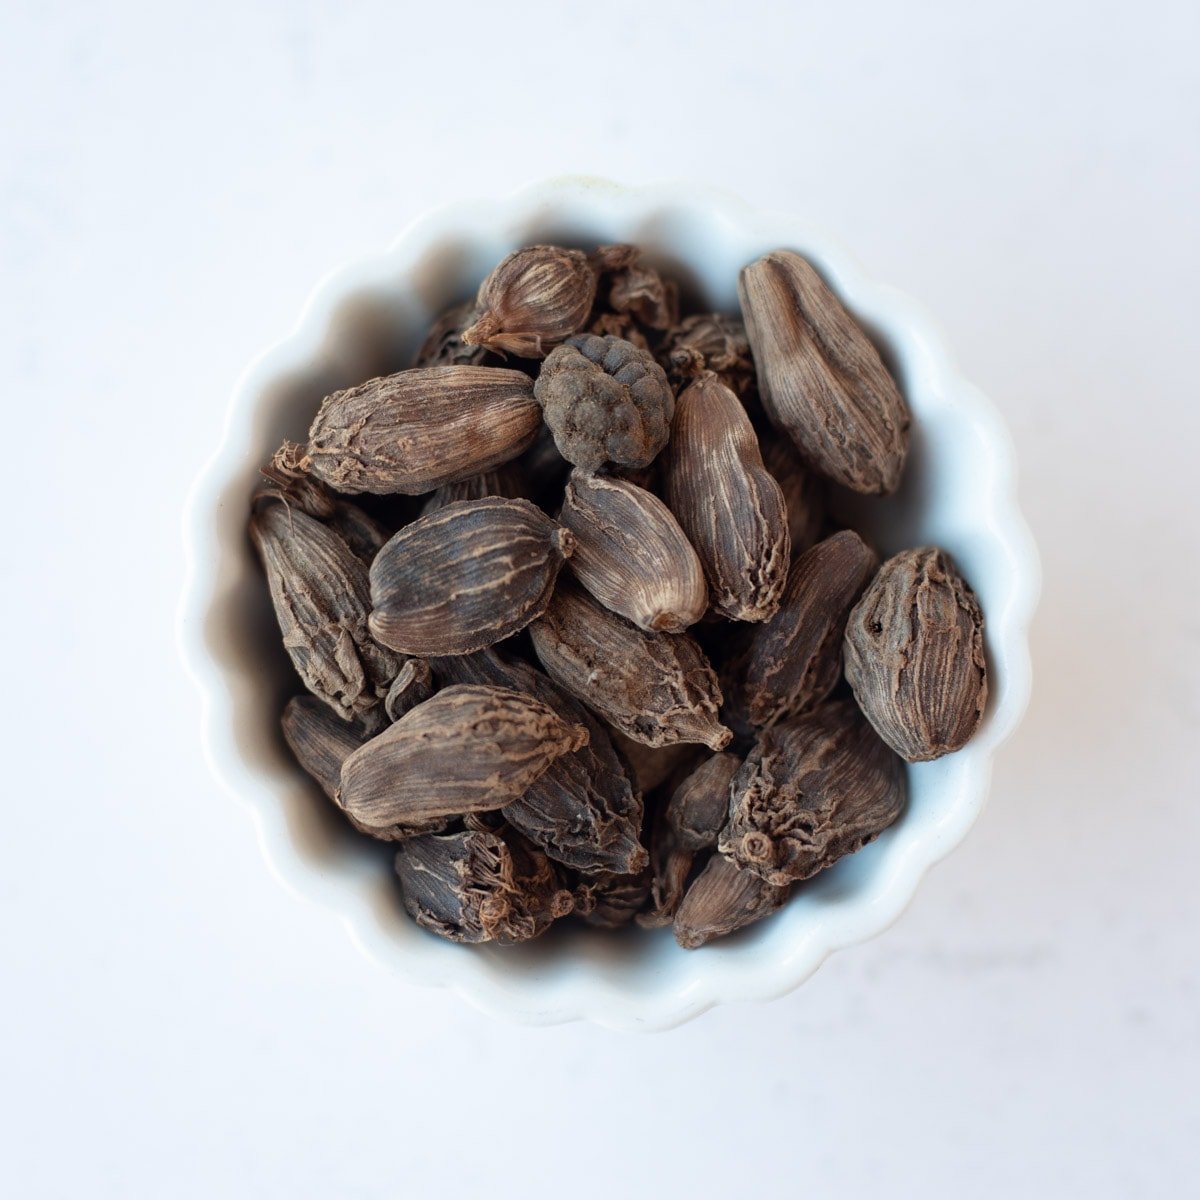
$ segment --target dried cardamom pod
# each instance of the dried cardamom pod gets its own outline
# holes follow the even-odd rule
[[[480,288],[476,303],[478,318],[462,335],[464,343],[529,358],[543,358],[555,346],[586,324],[596,294],[596,277],[586,255],[577,250],[538,244],[509,254],[486,278]]]
[[[886,561],[851,613],[845,635],[845,672],[859,705],[881,738],[909,762],[928,761],[959,749],[969,740],[982,718],[987,698],[987,670],[983,645],[983,616],[974,594],[945,552],[932,546],[906,551]]]
[[[755,372],[745,327],[740,320],[717,313],[702,313],[689,316],[667,331],[658,351],[658,359],[678,391],[706,371],[712,371],[744,403],[755,392]]]
[[[429,662],[420,658],[410,658],[405,662],[389,689],[384,701],[384,707],[387,717],[393,722],[397,721],[413,708],[431,698],[436,690]]]
[[[420,656],[470,653],[508,637],[525,627],[549,602],[560,567],[573,550],[574,538],[528,501],[485,497],[452,503],[398,531],[377,556],[370,570],[370,590],[374,608],[369,617],[373,637],[389,647]]]
[[[654,495],[621,479],[575,473],[569,479],[558,521],[575,536],[572,572],[587,591],[608,608],[647,630],[681,632],[701,618],[707,607],[708,592],[701,563],[671,511]]]
[[[751,622],[767,620],[776,612],[786,580],[790,558],[790,540],[785,503],[779,486],[764,467],[756,435],[740,401],[714,374],[707,373],[688,386],[677,399],[669,446],[664,464],[666,500],[704,565],[714,611],[731,619]]]
[[[653,268],[642,262],[641,251],[636,245],[616,244],[598,247],[591,260],[599,278],[599,290],[602,299],[618,314],[630,314],[643,325],[656,330],[666,330],[679,321],[679,289],[674,281],[665,279]]]
[[[463,332],[474,323],[476,318],[475,302],[471,300],[449,307],[435,322],[418,350],[412,365],[418,367],[453,365],[468,365],[473,366],[498,365],[501,360],[485,347],[468,345],[463,340]]]
[[[756,367],[761,399],[774,425],[786,431],[809,463],[828,478],[862,493],[893,493],[899,482],[908,446],[910,415],[906,402],[867,335],[809,263],[793,252],[779,249],[742,270],[737,288]]]
[[[788,438],[780,435],[760,437],[764,465],[779,485],[785,501],[793,559],[816,544],[826,526],[827,505],[825,484],[821,477],[802,463],[794,446]]]
[[[602,724],[583,705],[557,687],[546,675],[524,663],[503,659],[493,648],[476,653],[433,660],[435,671],[445,684],[489,684],[528,693],[568,720],[587,727],[589,743],[571,754],[558,757],[521,797],[503,808],[503,817],[553,859],[581,871],[628,873],[641,871],[648,859],[640,840],[643,806]]]
[[[781,885],[808,878],[873,840],[902,813],[906,796],[903,762],[883,743],[852,702],[848,701],[831,701],[817,709],[763,731],[731,785],[730,821],[719,841],[719,851],[771,883]]]
[[[400,668],[400,659],[390,650],[376,643],[368,629],[369,592],[366,566],[353,554],[342,538],[303,511],[268,497],[261,497],[249,523],[249,533],[261,559],[286,650],[306,687],[346,719],[367,713],[380,702]]]
[[[523,843],[513,831],[469,830],[461,833],[416,837],[403,843],[396,854],[395,869],[400,882],[405,908],[419,925],[443,937],[462,943],[497,942],[504,945],[528,940],[544,932],[554,920],[570,913],[575,901],[546,857]]]
[[[879,562],[875,554],[854,531],[842,530],[802,554],[792,565],[780,608],[772,619],[756,627],[751,635],[740,689],[726,699],[750,727],[763,728],[816,706],[827,697],[842,676],[842,642],[850,611],[867,586]]]
[[[721,696],[716,676],[696,643],[686,634],[648,633],[596,603],[576,586],[561,581],[547,609],[529,628],[536,653],[552,679],[631,738],[655,747],[680,742],[700,742],[715,750],[724,749],[732,734],[716,720]]]
[[[533,399],[531,378],[518,370],[461,365],[413,368],[327,396],[312,426],[306,453],[299,466],[342,493],[417,494],[482,473],[519,455],[533,441],[540,424],[539,408]]]
[[[420,511],[420,516],[426,516],[456,501],[479,499],[486,496],[494,496],[511,499],[532,499],[524,474],[515,463],[508,463],[489,471],[438,488],[425,499]]]
[[[534,386],[534,394],[562,456],[583,471],[594,472],[609,463],[619,466],[641,467],[649,464],[667,443],[674,407],[674,395],[663,371],[650,353],[620,339],[584,334],[569,338],[546,358]]]
[[[777,911],[787,901],[789,886],[769,883],[751,871],[741,869],[719,854],[711,857],[703,871],[690,886],[675,916],[674,929],[677,944],[686,949],[695,949],[709,941],[729,934]]]
[[[576,914],[589,926],[609,930],[629,925],[648,903],[651,890],[651,873],[648,865],[638,873],[630,874],[600,873],[581,878],[577,883],[574,894]]]
[[[652,747],[628,737],[618,729],[609,729],[614,748],[630,772],[636,789],[645,797],[680,773],[685,771],[703,751],[697,745],[689,743],[678,743],[657,747]]]
[[[630,343],[639,349],[647,351],[650,349],[645,333],[632,315],[627,313],[602,312],[595,316],[588,327],[587,332],[601,337],[612,336]]]
[[[288,701],[281,718],[282,735],[298,763],[321,787],[330,799],[336,800],[339,787],[341,766],[347,757],[379,732],[380,725],[373,715],[348,721],[340,717],[325,703],[311,695],[299,695]]]
[[[588,731],[584,726],[567,722],[533,697],[508,689],[485,686],[456,686],[444,689],[410,711],[342,763],[340,803],[360,826],[369,831],[389,829],[441,817],[500,808],[521,796],[556,758],[587,745]]]

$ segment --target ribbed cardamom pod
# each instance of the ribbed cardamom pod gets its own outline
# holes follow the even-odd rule
[[[619,478],[586,475],[575,471],[568,482],[558,521],[574,535],[575,547],[571,565],[574,576],[595,599],[645,630],[681,632],[701,618],[707,607],[708,591],[701,563],[672,513],[655,495]]]
[[[711,857],[703,871],[690,886],[675,916],[674,927],[676,942],[685,949],[695,949],[716,938],[725,936],[777,911],[787,900],[790,887],[770,884],[751,871],[741,869],[720,854]]]
[[[744,402],[755,392],[755,373],[745,326],[739,319],[717,313],[701,313],[684,318],[680,323],[667,331],[658,349],[657,358],[678,390],[706,371],[712,371]]]
[[[879,563],[875,554],[854,531],[844,530],[818,543],[794,561],[778,612],[770,620],[756,627],[751,635],[740,689],[726,700],[749,727],[762,728],[812,708],[825,699],[842,676],[842,642],[850,610],[862,594]]]
[[[528,483],[523,473],[515,463],[508,463],[489,471],[438,488],[425,499],[420,510],[420,516],[426,516],[456,501],[481,499],[487,495],[511,499],[532,499]]]
[[[632,315],[628,313],[602,312],[594,316],[587,328],[586,332],[602,337],[612,336],[630,343],[640,350],[649,351],[650,346],[644,331]]]
[[[413,368],[327,396],[311,428],[303,468],[342,493],[418,494],[486,471],[519,455],[533,440],[540,424],[540,411],[532,396],[533,381],[523,372],[501,368],[460,365]]]
[[[574,538],[528,501],[486,497],[477,500],[454,502],[398,531],[377,555],[370,570],[371,629],[375,639],[394,649],[420,656],[462,654],[476,651],[515,634],[546,609],[562,562],[573,552]]]
[[[546,357],[533,390],[562,457],[584,471],[594,472],[609,464],[636,468],[648,465],[666,445],[674,409],[674,395],[665,374],[650,353],[618,338],[584,334],[572,337]]]
[[[988,687],[983,641],[983,616],[975,596],[946,553],[935,547],[908,550],[885,562],[850,615],[845,637],[845,672],[859,705],[881,738],[909,762],[929,761],[963,747],[977,728],[986,706]]]
[[[570,913],[575,902],[551,863],[511,830],[472,830],[448,835],[416,837],[400,845],[394,862],[406,910],[420,926],[450,940],[465,943],[497,942],[504,945],[528,940],[541,934],[555,920]]]
[[[518,250],[506,257],[483,281],[476,300],[477,319],[462,335],[463,343],[529,358],[544,358],[552,348],[586,325],[596,293],[596,275],[584,252],[550,245],[535,245]]]
[[[778,433],[760,438],[764,466],[780,486],[786,506],[793,560],[818,542],[826,525],[827,508],[826,485],[822,477],[802,463],[793,442],[784,435]]]
[[[664,467],[666,501],[701,559],[709,583],[711,603],[716,612],[731,619],[752,622],[768,620],[777,611],[791,559],[786,507],[780,487],[765,469],[754,430],[740,401],[714,374],[705,373],[679,395]]]
[[[731,785],[730,820],[719,841],[719,852],[771,883],[782,885],[811,877],[874,839],[900,816],[906,800],[905,772],[901,759],[881,740],[851,701],[831,701],[819,708],[763,731]]]
[[[485,686],[457,686],[446,688],[416,707],[346,759],[341,770],[340,803],[360,827],[373,833],[443,817],[500,808],[521,797],[555,759],[587,744],[589,733],[583,725],[570,723],[533,697],[508,689]]]
[[[826,477],[859,492],[881,494],[897,489],[908,446],[910,414],[902,394],[867,335],[809,263],[791,251],[779,249],[740,271],[738,290],[754,359],[762,401],[773,423],[787,432],[808,462]]]
[[[630,874],[598,873],[581,878],[577,883],[574,894],[576,914],[589,926],[607,930],[613,930],[630,924],[649,902],[652,878],[648,865],[639,872]]]
[[[679,288],[673,280],[665,279],[659,272],[642,261],[641,250],[636,246],[628,244],[599,246],[590,259],[598,274],[600,301],[608,305],[615,313],[631,315],[643,326],[656,330],[665,330],[676,324],[679,318]]]
[[[417,352],[412,367],[455,365],[469,365],[473,366],[498,365],[503,361],[485,347],[468,345],[463,340],[463,334],[476,320],[475,302],[471,300],[450,307],[435,321]]]
[[[249,533],[261,559],[286,650],[306,687],[346,719],[367,713],[378,705],[401,666],[400,658],[372,638],[368,628],[369,591],[366,567],[341,537],[308,514],[275,499],[261,497],[249,523]]]
[[[576,586],[561,582],[544,614],[529,626],[536,654],[553,680],[628,736],[647,745],[660,746],[678,742],[699,742],[717,751],[726,747],[732,735],[716,718],[722,698],[716,676],[698,645],[686,634],[648,633],[599,605]]]
[[[524,794],[501,810],[504,818],[556,861],[584,872],[636,873],[646,865],[647,853],[639,840],[644,808],[602,723],[541,672],[526,664],[504,659],[493,648],[473,654],[436,659],[433,668],[445,684],[488,684],[520,691],[535,697],[568,720],[585,726],[589,733],[588,745],[556,759]]]
[[[390,721],[395,722],[416,706],[431,698],[437,688],[428,661],[420,658],[410,658],[405,662],[389,689],[384,701],[385,712]]]

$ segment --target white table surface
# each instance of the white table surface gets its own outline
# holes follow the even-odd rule
[[[4,829],[0,844],[0,1190],[14,1197],[767,1196],[1193,1196],[1198,1165],[1200,693],[1197,328],[1200,107],[1194,62],[1200,12],[1193,3],[824,4],[607,4],[564,14],[558,4],[36,3],[0,10],[0,326],[3,425]],[[523,1030],[492,1022],[446,994],[405,986],[362,958],[333,917],[289,897],[265,870],[246,814],[207,777],[197,741],[197,706],[171,641],[181,571],[180,502],[217,435],[227,394],[246,359],[288,329],[311,285],[331,266],[381,246],[426,206],[571,170],[637,182],[684,174],[729,185],[757,204],[803,209],[855,248],[871,274],[907,289],[939,315],[966,370],[1006,412],[1023,460],[1023,501],[1044,555],[1045,593],[1035,632],[1036,695],[1022,731],[1000,756],[988,813],[887,935],[834,958],[797,994],[766,1006],[727,1007],[667,1035],[622,1036],[583,1026]]]

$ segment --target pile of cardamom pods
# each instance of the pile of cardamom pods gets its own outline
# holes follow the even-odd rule
[[[409,368],[326,397],[303,444],[286,442],[263,469],[249,521],[288,653],[306,690],[285,706],[282,733],[296,758],[359,832],[392,843],[403,906],[422,927],[459,942],[522,942],[570,914],[598,928],[673,926],[678,943],[691,949],[776,911],[795,887],[877,837],[906,807],[905,765],[960,749],[980,722],[987,694],[982,615],[972,592],[943,550],[915,547],[881,563],[872,547],[833,517],[839,489],[886,495],[899,485],[909,440],[909,408],[871,341],[812,266],[792,251],[773,251],[740,272],[741,316],[680,312],[679,289],[627,244],[579,250],[539,244],[513,252],[483,282],[476,297],[440,317]]]

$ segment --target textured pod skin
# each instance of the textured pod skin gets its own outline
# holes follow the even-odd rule
[[[653,747],[680,742],[699,742],[717,751],[726,747],[732,735],[716,718],[722,698],[716,676],[698,645],[686,634],[648,633],[599,605],[576,587],[564,584],[559,587],[545,613],[529,626],[536,654],[553,680],[628,736]]]
[[[644,331],[632,315],[628,313],[603,312],[594,316],[586,332],[602,337],[611,336],[630,343],[640,350],[649,351],[650,346]]]
[[[554,760],[547,769],[519,798],[501,810],[505,820],[556,861],[583,872],[613,872],[622,874],[640,871],[647,863],[647,853],[639,838],[644,814],[640,795],[634,788],[604,726],[587,709],[538,670],[524,663],[504,659],[491,648],[475,654],[434,660],[437,676],[448,684],[488,684],[520,691],[535,697],[566,719],[588,728],[588,745]]]
[[[983,640],[983,616],[975,596],[944,551],[929,547],[905,551],[886,562],[850,615],[845,637],[845,673],[861,708],[881,738],[908,762],[933,760],[964,746],[980,723],[986,705],[988,686]]]
[[[378,705],[401,666],[399,657],[373,639],[368,629],[369,592],[366,567],[341,537],[303,511],[273,500],[262,500],[249,522],[249,533],[262,561],[286,649],[305,686],[346,720],[368,713]]]
[[[666,500],[701,559],[708,581],[712,606],[718,614],[740,621],[755,622],[768,620],[777,610],[786,580],[790,559],[790,539],[786,508],[780,486],[765,469],[753,427],[737,397],[711,372],[698,378],[678,397],[664,472]]]
[[[658,350],[658,360],[678,390],[706,371],[711,371],[744,402],[755,392],[754,365],[744,324],[739,319],[716,313],[701,313],[684,318],[679,324],[668,330]]]
[[[534,394],[562,457],[585,472],[596,472],[607,464],[636,468],[647,466],[666,445],[674,409],[674,394],[661,367],[650,353],[618,338],[585,334],[573,337],[548,356],[534,385]]]
[[[590,259],[599,276],[599,291],[601,302],[605,303],[617,314],[628,314],[644,327],[655,330],[667,330],[679,321],[679,290],[674,281],[662,277],[658,271],[641,261],[641,249],[629,243],[600,246]]]
[[[731,701],[742,724],[762,729],[809,709],[823,701],[841,678],[843,638],[851,609],[864,591],[879,562],[875,554],[854,531],[846,530],[827,538],[800,556],[793,564],[779,610],[771,620],[755,628],[751,636],[740,689]]]
[[[764,466],[779,485],[785,501],[793,560],[818,542],[826,528],[827,508],[826,484],[822,477],[802,463],[795,447],[787,437],[773,431],[770,435],[760,438]]]
[[[631,874],[600,873],[580,879],[575,890],[575,911],[585,923],[596,928],[611,930],[629,925],[650,901],[652,877],[649,865],[639,872]]]
[[[415,837],[400,846],[394,862],[406,909],[419,925],[440,936],[462,943],[495,942],[509,944],[528,940],[541,934],[555,919],[567,915],[574,906],[573,898],[546,857],[527,845],[512,830],[470,830],[453,835]]]
[[[768,883],[751,871],[741,870],[721,855],[714,855],[701,873],[688,889],[674,919],[674,931],[677,943],[685,949],[695,949],[712,940],[729,934],[777,911],[785,902],[789,893],[789,887]]]
[[[743,269],[739,277],[739,296],[756,367],[761,400],[773,423],[788,433],[806,460],[820,473],[855,491],[882,495],[896,490],[908,447],[910,416],[906,402],[869,338],[809,263],[793,252],[779,249]]]
[[[769,883],[781,885],[810,877],[868,843],[900,816],[907,798],[903,763],[879,738],[851,701],[833,701],[810,713],[763,731],[731,784],[730,821],[720,839],[718,849],[740,867],[754,871]]]
[[[384,709],[389,721],[396,722],[413,708],[431,698],[437,689],[428,660],[412,657],[406,661],[390,687],[384,701]]]
[[[568,483],[558,519],[576,538],[571,567],[575,577],[598,602],[648,631],[681,632],[702,617],[707,607],[708,590],[700,560],[668,507],[652,493],[622,479],[573,473]]]
[[[540,423],[540,412],[532,396],[532,381],[523,372],[493,367],[454,365],[410,369],[327,396],[310,430],[304,469],[342,493],[417,494],[482,473],[516,457],[534,440]]]
[[[485,686],[453,686],[416,707],[346,759],[341,770],[340,804],[363,830],[381,832],[441,817],[500,808],[523,795],[556,758],[588,744],[587,728],[566,721],[533,697],[508,689]]]
[[[372,564],[370,575],[371,612],[370,628],[377,641],[410,654],[423,656],[471,653],[515,634],[546,609],[561,565],[573,550],[574,538],[528,501],[488,497],[451,503],[401,530],[388,542]]]
[[[596,292],[596,275],[586,255],[579,251],[545,244],[520,249],[506,257],[485,279],[476,298],[477,319],[461,336],[466,346],[479,346],[528,358],[540,358],[587,323]]]

